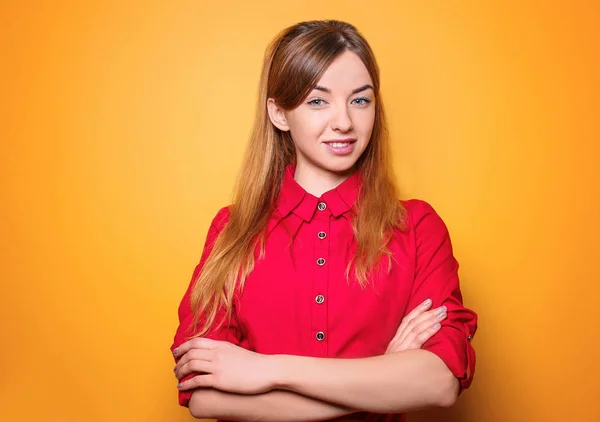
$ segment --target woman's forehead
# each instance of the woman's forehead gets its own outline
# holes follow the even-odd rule
[[[315,89],[322,91],[334,93],[339,91],[350,92],[368,85],[372,86],[373,82],[367,68],[360,58],[354,53],[350,51],[346,51],[336,58],[330,65],[316,84]]]

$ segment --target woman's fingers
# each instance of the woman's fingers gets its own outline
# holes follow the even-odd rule
[[[174,369],[175,375],[178,379],[180,379],[193,372],[208,372],[208,368],[210,368],[210,363],[213,361],[215,352],[213,350],[201,349],[193,349],[185,353],[177,363]]]
[[[190,340],[182,344],[172,351],[175,358],[181,357],[182,356],[192,349],[207,349],[209,350],[216,349],[221,341],[204,338],[197,337]]]
[[[442,327],[438,326],[447,316],[447,312],[445,307],[441,307],[429,312],[421,318],[415,319],[411,328],[407,330],[406,335],[398,343],[403,350],[410,349],[416,349],[421,348],[426,341]]]
[[[394,338],[390,341],[390,345],[391,344],[398,341],[401,337],[403,338],[405,330],[408,324],[414,319],[425,312],[431,307],[432,303],[431,299],[427,299],[415,308],[408,314],[402,319],[401,323],[396,332]],[[388,350],[390,348],[388,344]]]
[[[214,350],[200,349],[192,349],[181,357],[177,363],[177,365],[182,365],[188,362],[188,361],[196,359],[210,361],[214,359],[215,354],[216,354]]]
[[[419,305],[408,314],[404,317],[397,331],[396,337],[397,335],[399,338],[399,333],[403,332],[404,328],[415,318],[421,315],[431,307],[432,303],[431,299],[428,299]]]
[[[407,322],[403,321],[403,323],[394,337],[388,346],[385,353],[389,353],[394,352],[411,349],[418,349],[442,327],[435,325],[443,321],[447,316],[447,310],[445,306],[440,307],[426,312],[421,311],[409,314],[405,319]],[[408,321],[409,316],[413,317]]]
[[[211,374],[201,374],[203,375],[198,375],[188,380],[182,382],[178,384],[177,388],[182,391],[187,390],[193,389],[201,387],[213,387],[214,383],[214,376]]]
[[[437,322],[442,320],[446,317],[447,309],[444,305],[421,314],[411,320],[400,334],[398,338],[401,345],[409,336],[413,337],[421,333],[425,329]]]
[[[213,370],[213,363],[209,361],[201,360],[192,360],[177,369],[175,373],[177,379],[181,379],[190,374],[191,373],[211,373]]]
[[[434,334],[438,332],[441,327],[441,322],[437,322],[433,324],[435,325],[430,326],[427,328],[422,332],[416,336],[413,343],[416,347],[414,348],[421,348],[424,343],[431,338]]]

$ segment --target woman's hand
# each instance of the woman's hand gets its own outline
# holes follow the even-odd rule
[[[190,379],[181,382],[177,387],[181,390],[188,390],[200,387],[209,387],[228,392],[244,394],[257,394],[269,391],[274,387],[273,377],[268,377],[274,366],[268,364],[268,356],[252,352],[228,342],[213,340],[205,338],[194,338],[179,346],[173,353],[176,358],[181,357],[174,368],[177,379],[181,380],[189,374],[196,373],[197,375]]]
[[[447,308],[444,306],[428,311],[432,304],[431,300],[428,299],[404,317],[394,337],[391,341],[385,353],[386,354],[407,350],[420,349],[424,343],[432,337],[441,327],[441,321],[447,317]]]

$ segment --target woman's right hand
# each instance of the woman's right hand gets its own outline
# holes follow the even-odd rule
[[[429,310],[432,304],[431,300],[428,299],[417,307],[407,315],[403,319],[394,337],[389,344],[385,353],[386,354],[407,350],[420,349],[424,343],[432,337],[441,327],[440,323],[447,317],[447,310],[445,306]]]

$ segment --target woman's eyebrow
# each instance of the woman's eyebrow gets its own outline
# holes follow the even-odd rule
[[[372,85],[368,84],[367,84],[363,86],[355,89],[351,92],[354,94],[361,92],[368,89],[374,89]]]
[[[352,89],[352,94],[355,94],[363,91],[369,89],[373,89],[373,85],[367,84],[365,85],[360,87],[353,90]],[[331,93],[331,89],[318,85],[314,86],[314,90],[317,90],[328,93]]]

